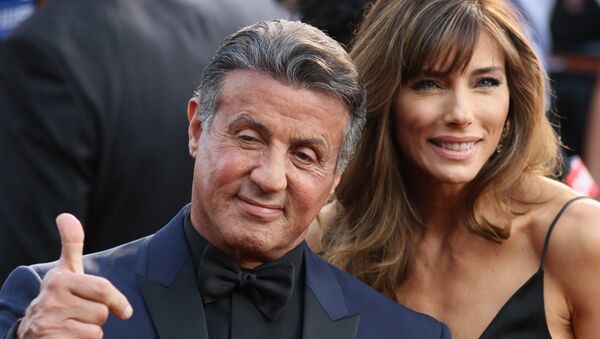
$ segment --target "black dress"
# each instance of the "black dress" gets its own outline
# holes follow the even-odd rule
[[[480,339],[496,339],[500,338],[521,339],[526,339],[551,338],[548,328],[545,314],[544,303],[544,275],[543,264],[551,234],[554,227],[563,212],[572,202],[587,197],[583,196],[579,196],[568,201],[560,210],[554,219],[549,228],[543,247],[540,265],[537,271],[504,305],[482,334]]]

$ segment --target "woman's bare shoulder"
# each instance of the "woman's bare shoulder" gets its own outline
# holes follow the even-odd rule
[[[549,253],[552,253],[552,257],[564,258],[561,261],[567,260],[577,264],[589,260],[597,261],[600,265],[600,202],[590,198],[560,197],[551,205],[549,216],[552,218],[547,218],[548,224],[547,228],[553,227],[549,240],[548,249]]]
[[[520,198],[526,202],[526,213],[520,218],[526,221],[520,225],[526,225],[530,240],[539,251],[540,255],[549,234],[544,266],[555,272],[560,272],[569,268],[567,264],[579,263],[588,260],[597,261],[600,265],[600,202],[590,198],[582,198],[580,194],[569,187],[558,181],[538,176],[531,176],[524,183]]]
[[[567,240],[564,245],[569,246],[569,241],[581,240],[600,232],[600,203],[592,198],[583,198],[582,195],[559,181],[541,177],[530,178],[525,196],[528,201],[532,202],[529,214],[539,232],[538,237],[545,239],[551,225],[555,223],[551,237],[553,242],[562,243],[561,239]]]
[[[545,241],[549,228],[553,225],[547,245],[547,251],[544,260],[544,270],[546,274],[559,288],[571,311],[572,321],[571,325],[576,336],[581,337],[596,336],[600,331],[600,323],[592,319],[600,319],[600,291],[597,287],[600,283],[600,202],[590,198],[581,198],[574,200],[579,194],[561,183],[551,182],[546,185],[547,190],[554,195],[547,203],[540,206],[542,209],[546,204],[548,211],[540,211],[540,214],[547,214],[545,220],[548,224],[543,235]]]
[[[588,227],[600,220],[598,219],[600,211],[600,203],[596,200],[592,198],[584,198],[583,195],[577,192],[563,183],[558,181],[542,177],[538,177],[532,181],[530,186],[535,188],[532,191],[540,192],[539,197],[538,206],[533,208],[536,213],[545,217],[542,221],[547,221],[548,227],[560,213],[560,217],[557,220],[557,222],[575,225],[569,227],[577,227],[584,231],[593,231],[594,228]]]

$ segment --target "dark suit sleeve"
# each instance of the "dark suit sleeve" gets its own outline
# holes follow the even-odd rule
[[[56,260],[60,251],[60,243],[54,220],[60,212],[71,212],[85,222],[89,201],[94,164],[93,160],[95,127],[92,115],[69,77],[68,67],[52,49],[39,43],[16,38],[9,38],[0,45],[0,192],[0,275],[0,284],[17,265]]]
[[[17,330],[19,326],[20,322],[20,320],[19,320],[10,328],[8,332],[3,338],[4,339],[17,339]]]
[[[0,338],[9,338],[16,333],[17,323],[24,315],[26,309],[34,298],[38,295],[42,278],[38,273],[29,267],[22,266],[16,269],[8,278],[0,290]]]
[[[442,331],[440,338],[443,339],[451,339],[451,333],[447,325],[442,323]]]

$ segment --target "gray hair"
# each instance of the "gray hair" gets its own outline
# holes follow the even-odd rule
[[[203,124],[209,126],[214,116],[221,93],[223,80],[226,74],[233,70],[249,70],[268,75],[274,79],[296,87],[320,91],[335,96],[345,104],[351,115],[350,120],[345,129],[344,137],[338,159],[336,170],[341,174],[346,167],[360,138],[365,121],[365,91],[359,79],[358,73],[350,58],[342,46],[317,28],[303,23],[284,20],[273,20],[260,22],[242,29],[226,38],[204,70],[199,86],[194,95],[202,100],[197,113]]]

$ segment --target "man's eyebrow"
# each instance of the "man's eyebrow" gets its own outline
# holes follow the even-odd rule
[[[253,129],[259,132],[263,136],[268,138],[272,138],[273,133],[268,127],[261,123],[257,121],[247,114],[240,114],[230,121],[228,125],[228,130],[232,129],[237,125],[241,125],[248,126]]]
[[[298,146],[316,146],[320,148],[322,148],[326,150],[330,150],[327,144],[323,139],[317,138],[293,138],[291,141],[292,144]]]

